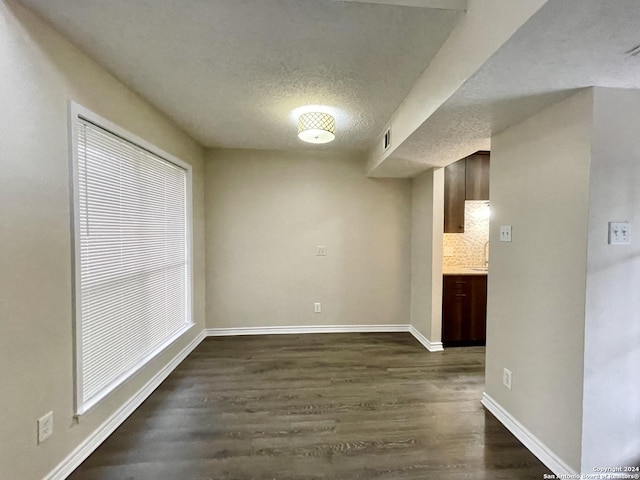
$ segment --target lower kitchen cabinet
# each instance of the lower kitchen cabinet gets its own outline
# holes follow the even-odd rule
[[[487,294],[487,275],[445,275],[443,280],[443,322],[442,339],[444,346],[484,345],[486,340],[486,316]]]

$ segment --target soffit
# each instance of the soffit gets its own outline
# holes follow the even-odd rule
[[[379,166],[370,172],[370,176],[393,177],[410,177],[434,166],[443,166],[479,150],[490,149],[490,137],[585,87],[640,88],[640,55],[629,51],[640,44],[640,4],[635,0],[550,0],[526,23],[453,95]]]

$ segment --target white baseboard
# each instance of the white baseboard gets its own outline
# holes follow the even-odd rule
[[[128,418],[169,375],[201,342],[206,336],[203,330],[199,335],[190,342],[182,351],[151,379],[131,398],[115,412],[83,442],[42,480],[64,480],[101,444]]]
[[[299,334],[326,333],[360,333],[383,332],[410,332],[410,326],[405,324],[401,324],[379,325],[325,325],[303,326],[278,326],[256,327],[220,328],[213,328],[204,330],[207,336],[228,336],[251,335]]]
[[[431,342],[412,326],[407,324],[400,324],[382,325],[378,324],[376,325],[326,325],[304,326],[278,326],[256,327],[222,328],[213,328],[204,330],[207,336],[224,336],[257,335],[292,334],[331,333],[361,333],[384,332],[410,332],[425,348],[431,352],[443,351],[443,346],[441,342]]]
[[[489,395],[483,392],[482,405],[489,411],[529,450],[557,476],[564,476],[564,478],[579,478],[578,474],[568,465],[525,427],[519,422]]]
[[[429,351],[432,352],[439,352],[444,350],[442,342],[432,342],[423,335],[414,327],[411,324],[410,327],[409,332]]]

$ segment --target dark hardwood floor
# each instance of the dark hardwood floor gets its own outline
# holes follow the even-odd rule
[[[369,333],[227,337],[206,339],[102,446],[97,449],[68,479],[75,480],[250,480],[432,479],[437,480],[472,479],[540,479],[549,471],[480,405],[484,379],[484,347],[453,348],[441,353],[428,353],[409,333]]]

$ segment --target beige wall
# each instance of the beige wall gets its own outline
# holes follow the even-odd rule
[[[582,390],[583,370],[588,197],[592,119],[592,91],[583,91],[566,100],[548,108],[492,138],[491,177],[491,270],[488,285],[486,392],[490,396],[570,467],[579,471],[581,460]],[[513,225],[513,243],[499,242],[499,225]],[[513,372],[511,391],[502,386],[502,373],[504,366]]]
[[[594,467],[640,465],[640,233],[640,137],[637,132],[640,121],[640,90],[615,90],[598,88],[594,94],[594,128],[589,207],[589,240],[588,244],[584,392],[582,472],[592,472]],[[631,245],[621,246],[608,245],[607,227],[609,221],[628,221],[631,225]]]
[[[436,168],[423,173],[412,180],[412,208],[411,285],[411,325],[415,328],[432,343],[441,341],[442,307],[442,261],[444,206],[444,169]]]
[[[362,174],[363,162],[359,157],[309,151],[293,153],[244,150],[209,150],[206,154],[206,186],[207,328],[279,326],[400,324],[409,324],[411,191],[409,180],[369,179]],[[327,245],[327,257],[316,256],[316,245]],[[313,302],[322,302],[322,314],[313,314]]]
[[[3,166],[0,182],[0,367],[2,384],[0,391],[0,476],[4,479],[39,480],[55,467],[160,369],[204,327],[204,282],[203,169],[201,148],[170,122],[39,20],[12,1],[0,1],[0,105],[0,160]],[[195,319],[198,325],[183,339],[76,424],[73,419],[73,359],[71,262],[69,193],[68,100],[75,101],[192,165],[194,174]],[[36,419],[51,410],[54,414],[54,435],[39,447],[36,441]]]

